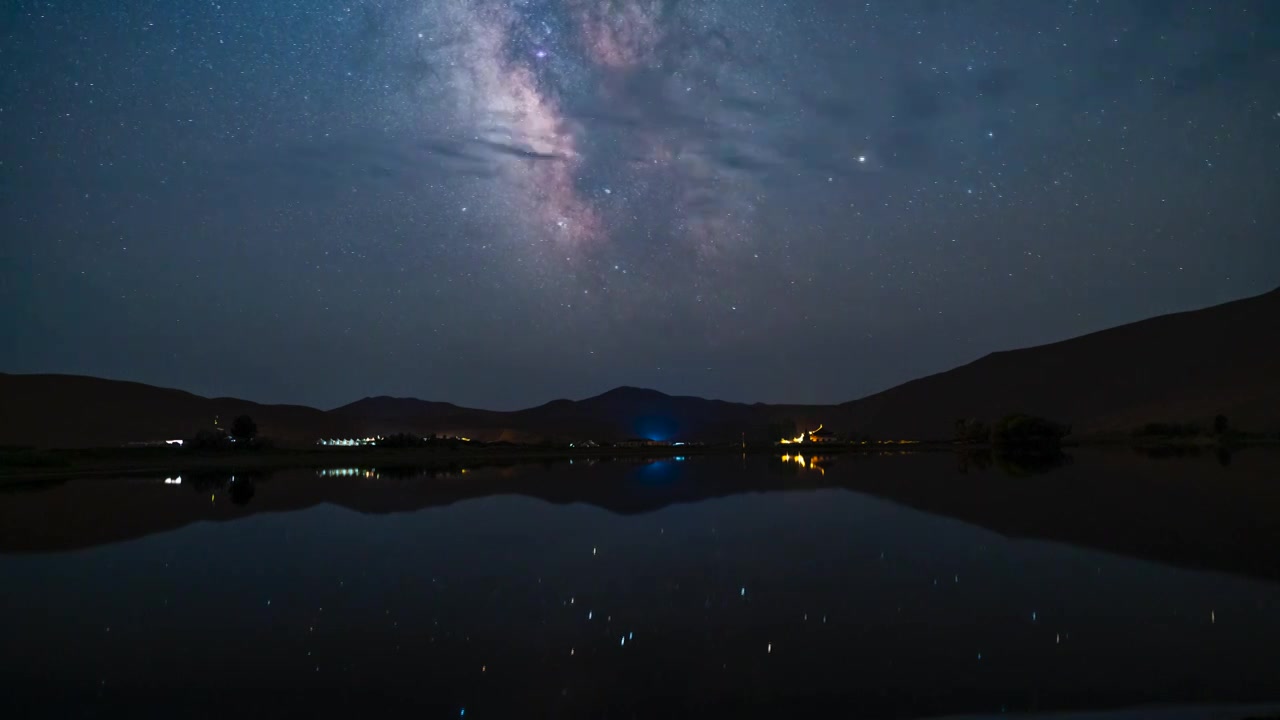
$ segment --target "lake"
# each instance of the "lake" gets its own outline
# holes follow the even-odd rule
[[[937,454],[795,458],[720,456],[421,470],[366,468],[79,479],[0,491],[0,671],[8,717],[264,716],[305,712],[318,716],[583,717],[761,716],[882,718],[1175,708],[1170,717],[1244,717],[1280,700],[1280,459],[1266,452],[1158,460],[1120,451],[1079,455],[1061,467],[1033,467]]]

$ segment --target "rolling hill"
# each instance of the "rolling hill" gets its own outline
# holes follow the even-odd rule
[[[0,446],[62,447],[67,448],[117,446],[133,442],[193,437],[199,430],[212,428],[216,420],[228,424],[236,415],[247,414],[256,420],[260,433],[287,445],[312,444],[317,437],[347,434],[349,429],[341,425],[341,419],[311,407],[288,405],[265,405],[233,398],[206,398],[183,391],[129,382],[81,376],[45,374],[31,375],[0,374]]]
[[[1237,427],[1266,432],[1280,432],[1280,289],[1263,295],[1195,311],[1162,316],[1043,346],[992,354],[970,364],[946,372],[919,379],[841,406],[840,423],[889,436],[920,438],[949,438],[955,419],[975,417],[990,421],[1012,412],[1025,412],[1071,423],[1077,432],[1087,434],[1127,430],[1151,421],[1207,421],[1219,412],[1227,415]]]
[[[1078,435],[1122,431],[1150,421],[1206,422],[1217,413],[1227,414],[1237,428],[1280,433],[1280,289],[1266,294],[1201,310],[1162,316],[1043,346],[995,353],[956,369],[915,380],[865,398],[837,405],[774,405],[733,403],[624,386],[585,400],[559,400],[513,412],[488,411],[408,398],[371,397],[328,411],[293,405],[264,405],[232,398],[206,398],[178,390],[81,376],[0,374],[0,446],[85,447],[193,436],[196,431],[241,414],[251,414],[264,434],[285,445],[308,445],[323,437],[353,437],[403,432],[453,434],[489,441],[586,440],[611,441],[634,437],[702,441],[767,440],[769,425],[785,418],[807,427],[822,423],[836,431],[888,438],[949,439],[957,417],[993,420],[1012,412],[1025,412],[1072,424]]]

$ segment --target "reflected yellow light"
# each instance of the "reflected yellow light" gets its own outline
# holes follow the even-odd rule
[[[818,471],[825,476],[825,469],[818,463],[823,459],[816,455],[807,459],[801,454],[792,455],[788,454],[781,456],[783,463],[789,463],[793,462],[798,464],[801,468]]]

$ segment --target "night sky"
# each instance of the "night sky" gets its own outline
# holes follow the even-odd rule
[[[841,402],[1003,349],[1047,342],[1146,317],[1261,293],[1280,284],[1280,2],[854,2],[850,0],[124,0],[0,1],[0,371],[85,373],[265,401],[334,406],[373,394],[409,395],[503,410],[630,385],[740,401]]]

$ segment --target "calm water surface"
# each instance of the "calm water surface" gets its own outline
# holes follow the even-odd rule
[[[1085,459],[1042,475],[960,466],[949,455],[803,461],[737,457],[481,469],[441,474],[364,468],[325,472],[298,470],[248,478],[219,475],[79,480],[0,493],[0,672],[11,717],[276,715],[304,708],[311,714],[473,717],[651,717],[723,715],[881,717],[1260,703],[1280,701],[1280,577],[1270,540],[1280,537],[1280,464],[1265,455],[1224,465],[1209,460]]]

